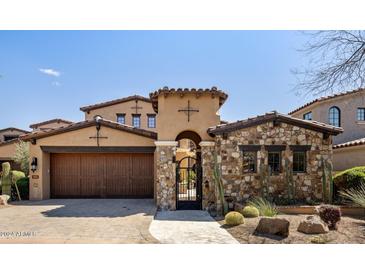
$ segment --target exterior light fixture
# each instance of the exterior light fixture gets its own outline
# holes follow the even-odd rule
[[[37,169],[38,162],[37,164],[37,158],[35,157],[33,157],[31,163],[31,171],[34,173]]]

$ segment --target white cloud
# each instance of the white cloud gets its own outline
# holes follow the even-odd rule
[[[48,75],[56,77],[58,77],[62,74],[60,72],[53,69],[47,68],[49,69],[45,69],[41,68],[39,70],[40,72],[45,74]]]

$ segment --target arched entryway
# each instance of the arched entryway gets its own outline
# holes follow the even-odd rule
[[[196,133],[192,131],[183,131],[175,138],[178,143],[176,154],[176,163],[177,161],[176,170],[176,209],[185,210],[202,210],[202,188],[201,184],[202,180],[201,153],[199,144],[201,140],[200,136]]]

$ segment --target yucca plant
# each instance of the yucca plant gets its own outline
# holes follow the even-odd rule
[[[352,188],[348,190],[341,191],[339,192],[341,196],[349,200],[354,204],[361,207],[365,208],[365,183],[361,183],[359,187],[355,188]]]
[[[248,203],[248,205],[252,206],[258,209],[260,213],[261,216],[272,217],[277,215],[278,213],[278,211],[275,205],[267,200],[263,198],[259,197],[251,199]]]

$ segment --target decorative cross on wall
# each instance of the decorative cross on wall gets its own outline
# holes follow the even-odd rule
[[[91,139],[96,139],[97,143],[98,148],[99,146],[99,139],[108,139],[108,137],[104,136],[100,136],[99,130],[97,128],[97,131],[96,136],[92,136],[88,138]]]
[[[138,110],[143,108],[139,106],[138,105],[138,100],[135,100],[135,106],[130,108],[135,110],[135,114],[138,114]]]
[[[184,112],[188,117],[188,122],[190,122],[190,116],[195,112],[199,112],[199,110],[191,107],[190,104],[190,100],[188,100],[188,106],[182,109],[179,109],[178,112]]]

